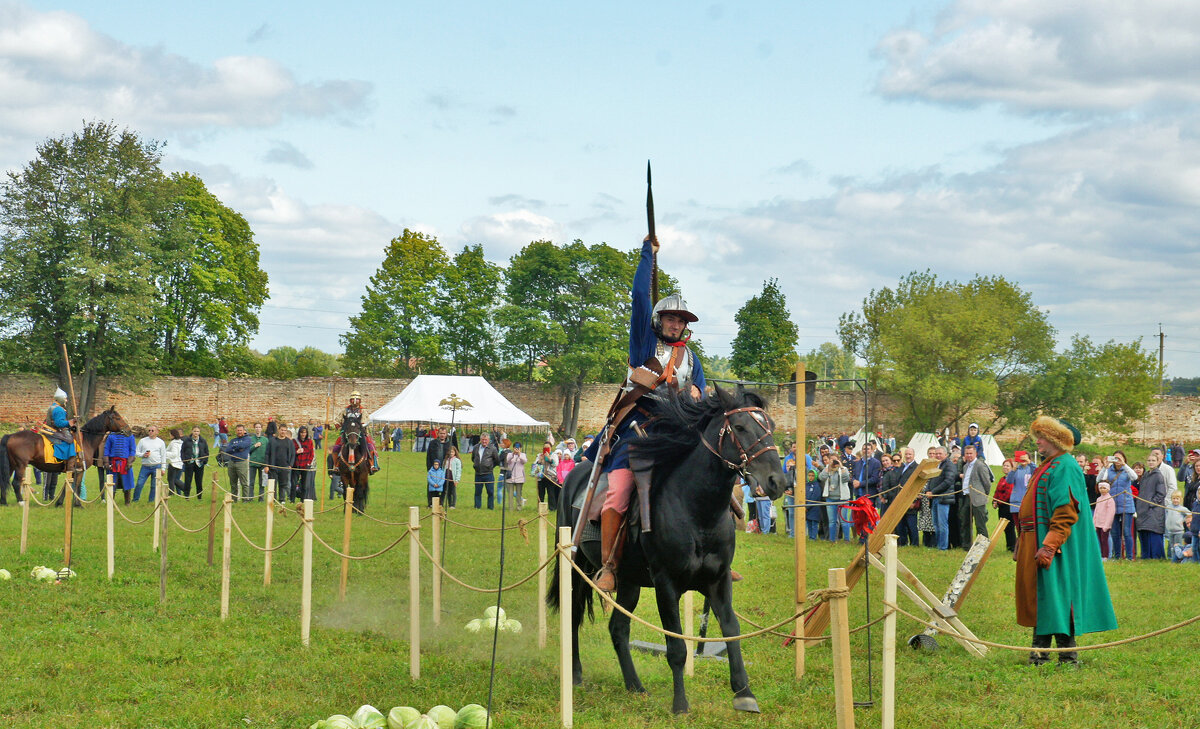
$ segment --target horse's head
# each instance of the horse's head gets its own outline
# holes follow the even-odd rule
[[[724,412],[723,419],[714,418],[713,423],[719,425],[714,450],[727,466],[743,474],[752,491],[761,487],[765,495],[772,500],[780,498],[786,488],[787,481],[773,436],[774,424],[765,411],[766,401],[757,393],[748,391],[740,384],[734,392],[727,392],[718,385],[714,390]]]
[[[106,432],[115,432],[124,434],[128,434],[130,430],[130,426],[120,413],[116,409],[114,404],[104,412]]]

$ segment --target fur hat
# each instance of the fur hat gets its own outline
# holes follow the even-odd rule
[[[1037,418],[1030,426],[1031,433],[1034,437],[1041,436],[1045,438],[1065,452],[1069,452],[1082,441],[1079,430],[1066,421],[1044,415]]]

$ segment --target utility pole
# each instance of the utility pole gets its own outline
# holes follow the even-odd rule
[[[1161,323],[1159,323],[1159,379],[1160,383],[1159,390],[1159,394],[1162,395],[1164,391],[1164,377],[1165,373],[1164,366],[1164,344],[1165,336],[1163,332]]]

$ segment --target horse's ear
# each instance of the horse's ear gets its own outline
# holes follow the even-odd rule
[[[727,410],[733,409],[734,405],[731,396],[726,390],[721,387],[719,383],[714,383],[714,389],[719,401],[724,409]]]

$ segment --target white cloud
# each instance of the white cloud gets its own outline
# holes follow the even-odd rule
[[[1153,104],[1172,106],[1200,101],[1200,4],[1165,0],[1088,0],[959,0],[946,9],[932,32],[903,27],[884,36],[876,50],[886,63],[876,89],[888,97],[970,105],[995,102],[1017,111],[1084,114],[1118,112]]]
[[[269,163],[286,165],[301,169],[312,169],[314,165],[311,159],[299,149],[289,142],[278,139],[269,151],[264,155],[263,160]]]
[[[482,243],[492,260],[506,260],[530,242],[537,240],[549,240],[559,243],[564,242],[564,231],[562,225],[553,219],[526,209],[512,211],[476,217],[464,223],[460,229],[460,235],[467,243]]]
[[[270,127],[290,117],[340,117],[364,107],[372,86],[367,82],[352,80],[302,81],[277,61],[257,56],[225,56],[206,66],[157,47],[130,46],[91,28],[85,20],[69,12],[39,12],[19,3],[0,4],[0,99],[0,130],[10,135],[42,138],[50,130],[74,128],[81,119],[111,119],[156,133],[231,127]]]

